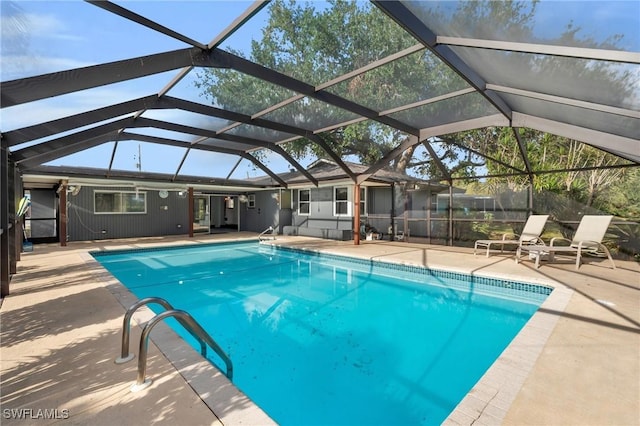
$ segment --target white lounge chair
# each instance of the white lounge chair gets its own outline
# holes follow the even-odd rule
[[[585,215],[581,220],[572,239],[570,240],[560,237],[556,237],[551,240],[549,246],[521,246],[517,249],[516,256],[516,263],[520,261],[520,256],[522,251],[532,254],[536,261],[535,266],[539,269],[540,261],[543,255],[548,255],[550,261],[553,261],[555,253],[576,254],[576,270],[580,266],[583,253],[600,254],[605,254],[611,262],[612,268],[616,269],[614,262],[607,247],[602,244],[602,241],[613,217],[614,216],[589,215]],[[557,240],[564,240],[571,243],[567,246],[559,246],[555,244]]]
[[[478,248],[482,247],[486,247],[486,257],[489,257],[491,245],[501,245],[501,252],[503,252],[505,245],[514,245],[519,247],[523,245],[535,244],[542,245],[544,244],[540,236],[548,219],[549,215],[531,215],[527,220],[520,236],[513,233],[504,233],[501,240],[477,240],[474,245],[474,256],[476,253]],[[508,236],[517,237],[519,238],[507,238]]]

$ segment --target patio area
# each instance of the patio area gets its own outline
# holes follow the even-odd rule
[[[151,335],[147,376],[154,379],[152,386],[135,394],[128,391],[136,376],[137,362],[117,366],[113,361],[119,355],[122,321],[126,309],[137,299],[116,281],[87,253],[91,250],[153,247],[165,245],[195,244],[234,239],[256,239],[256,233],[234,232],[229,234],[73,242],[64,247],[56,245],[37,245],[32,253],[24,253],[11,283],[11,294],[1,302],[1,352],[2,422],[7,425],[48,424],[139,425],[272,424],[272,420],[194,351],[179,342],[179,338],[160,323]],[[312,238],[279,236],[271,243],[335,254],[400,263],[555,286],[553,293],[516,339],[447,420],[448,424],[640,425],[640,266],[637,262],[616,260],[617,269],[612,270],[604,259],[588,259],[576,272],[573,258],[558,257],[554,264],[544,262],[538,270],[530,260],[515,264],[513,253],[474,256],[471,248],[466,248],[383,241],[342,242]],[[132,322],[131,351],[137,354],[141,325],[150,318],[151,310],[141,309]]]

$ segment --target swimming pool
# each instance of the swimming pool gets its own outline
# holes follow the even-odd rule
[[[546,287],[481,278],[461,280],[464,276],[414,267],[280,249],[251,242],[151,250],[93,254],[97,260],[138,297],[158,296],[167,299],[174,307],[190,312],[232,358],[234,365],[234,383],[280,424],[440,424],[515,336],[551,291]],[[195,347],[200,348],[189,334],[176,326],[175,331]],[[212,356],[212,363],[223,365]]]

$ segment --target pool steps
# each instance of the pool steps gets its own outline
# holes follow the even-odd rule
[[[145,305],[153,303],[160,305],[166,310],[150,319],[143,329],[140,341],[139,348],[138,371],[136,383],[131,386],[131,391],[136,392],[146,388],[153,382],[150,378],[145,380],[148,343],[149,335],[156,324],[166,318],[173,317],[201,344],[201,355],[206,358],[206,349],[207,345],[212,348],[223,361],[226,367],[226,375],[229,380],[232,380],[233,374],[233,366],[229,357],[223,350],[199,324],[190,314],[185,311],[176,309],[168,302],[164,299],[157,297],[150,297],[139,300],[128,308],[124,316],[122,338],[121,355],[113,361],[117,364],[122,364],[134,359],[134,354],[129,354],[130,326],[131,318],[136,310]]]

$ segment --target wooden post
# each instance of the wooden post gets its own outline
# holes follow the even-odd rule
[[[20,217],[16,216],[15,224],[16,228],[14,238],[15,236],[15,254],[16,262],[21,261],[21,254],[23,245],[24,225],[24,215]],[[15,208],[16,212],[20,201],[24,195],[24,190],[22,180],[19,173],[17,169],[14,164],[13,168],[14,170],[14,192],[15,190],[14,198],[16,199]]]
[[[8,210],[9,205],[8,164],[8,143],[5,138],[0,138],[0,231],[0,296],[3,297],[9,295],[10,281],[9,248],[9,217]]]
[[[8,212],[9,222],[12,226],[9,230],[9,262],[10,274],[17,274],[17,262],[19,253],[22,246],[21,241],[19,245],[16,237],[19,230],[19,219],[16,213],[19,200],[16,200],[17,194],[17,186],[16,179],[17,175],[16,170],[15,163],[9,160],[8,165]]]
[[[354,188],[354,245],[360,245],[360,220],[361,222],[360,213],[360,185],[355,183]]]
[[[64,180],[60,182],[59,199],[59,210],[60,214],[59,227],[59,234],[60,246],[67,246],[67,191],[68,181]]]

